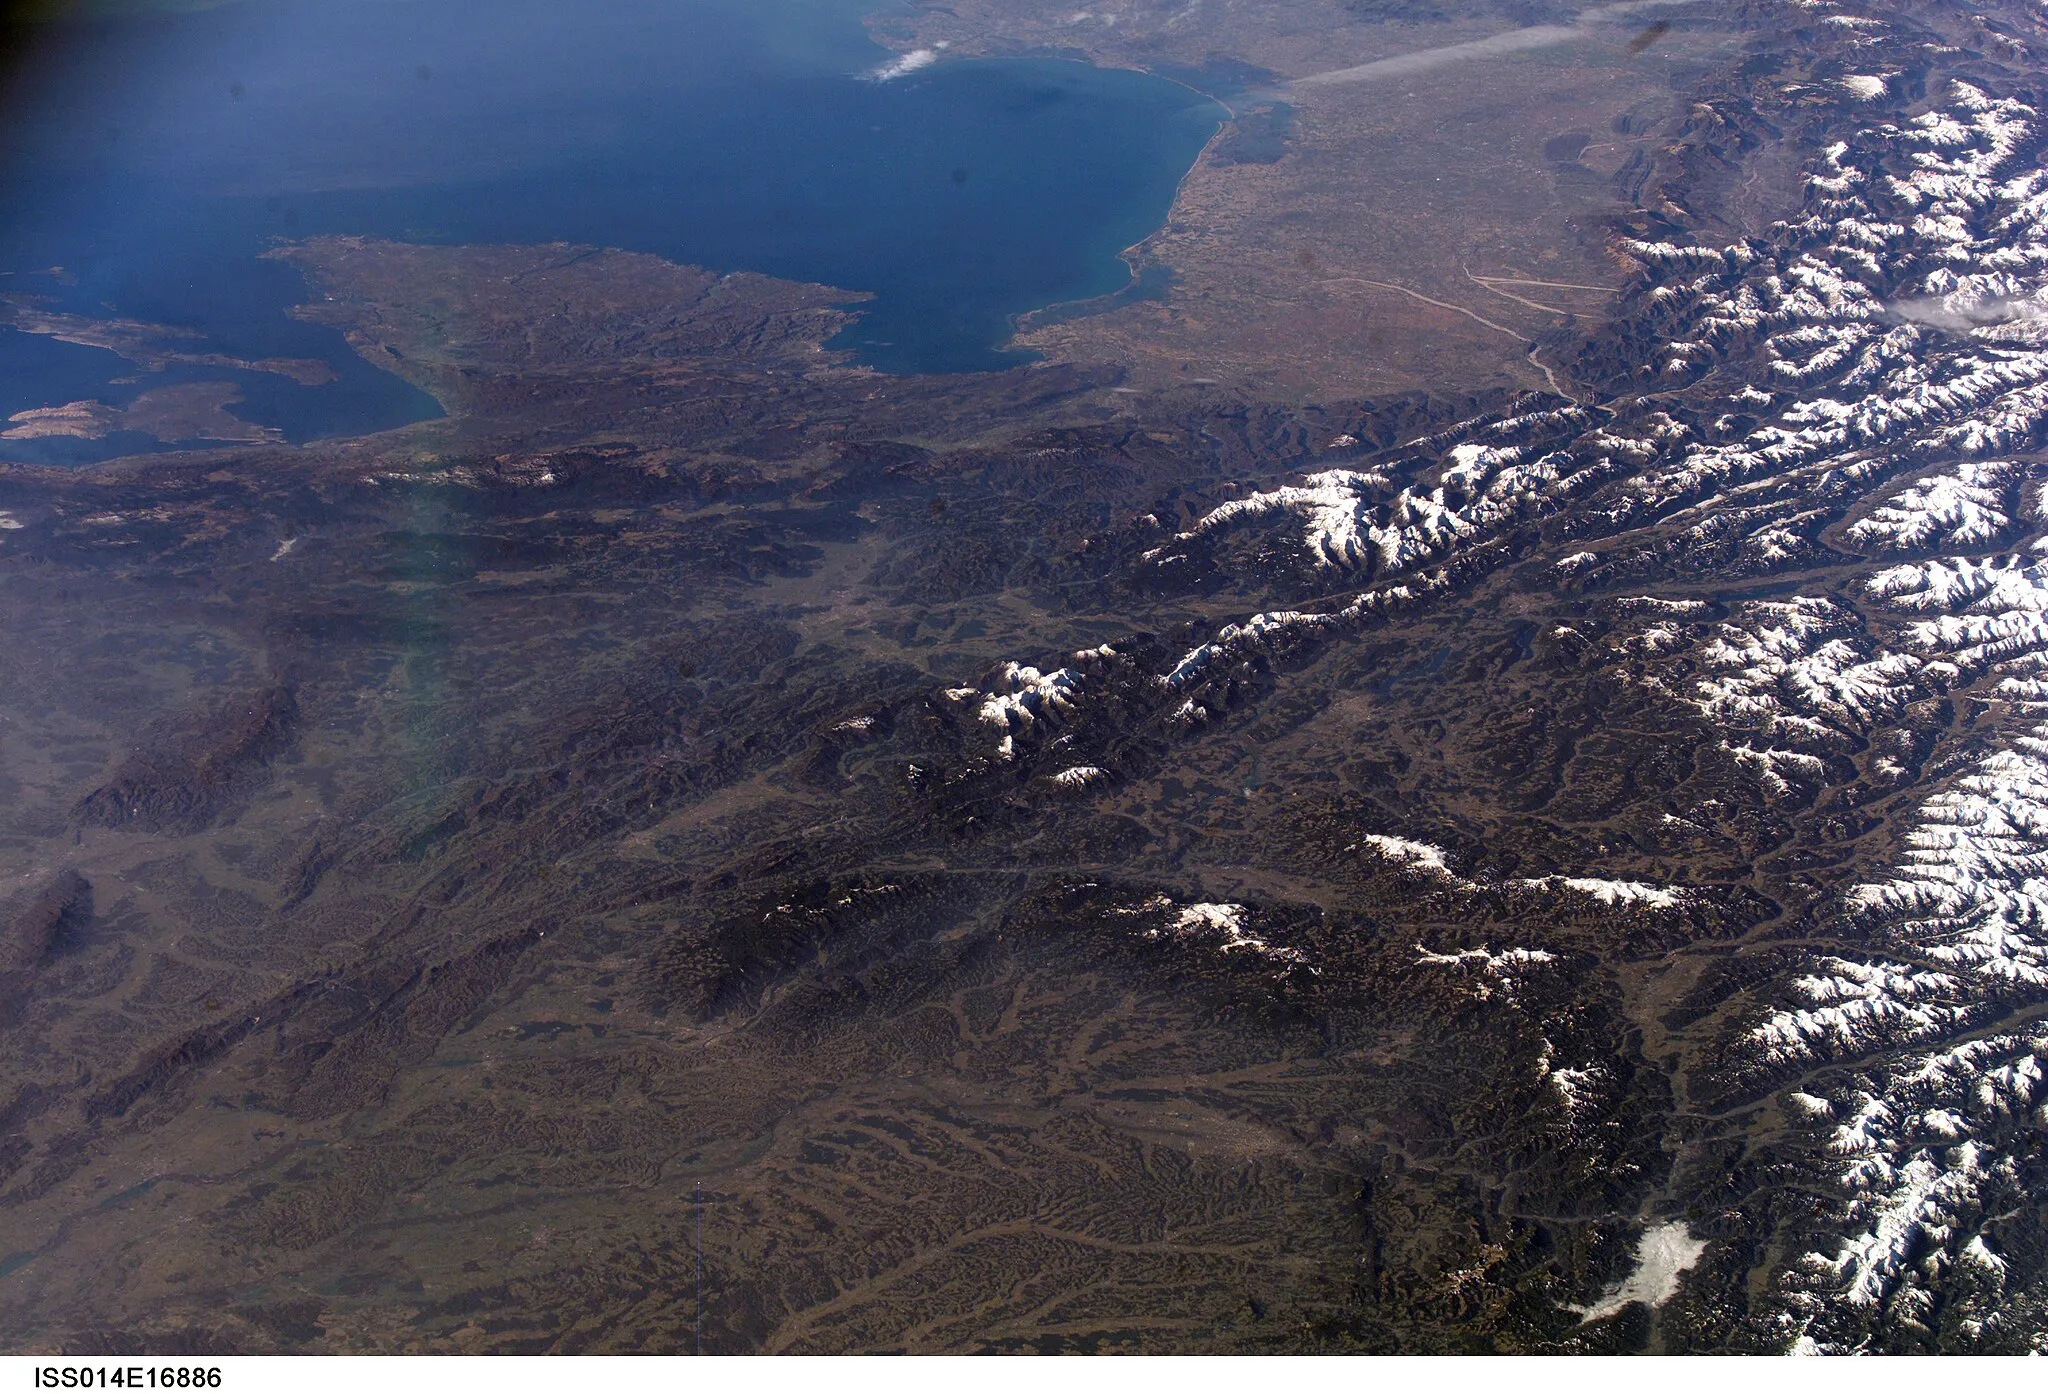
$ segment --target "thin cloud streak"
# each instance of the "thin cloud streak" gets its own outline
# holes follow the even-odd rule
[[[1401,77],[1461,62],[1553,46],[1586,38],[1604,21],[1639,11],[1689,2],[1685,0],[1627,0],[1582,11],[1571,24],[1546,24],[1505,31],[1485,38],[1388,58],[1348,68],[1308,76],[1294,80],[1293,88],[1363,82]]]

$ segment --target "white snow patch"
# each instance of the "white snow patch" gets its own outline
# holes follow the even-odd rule
[[[1473,997],[1483,1001],[1491,998],[1496,984],[1501,988],[1505,1000],[1512,1002],[1515,998],[1515,979],[1518,971],[1550,964],[1556,961],[1555,955],[1543,950],[1517,948],[1496,953],[1484,947],[1437,954],[1418,942],[1415,946],[1418,965],[1475,970],[1479,978],[1473,985]],[[1548,1069],[1547,1060],[1542,1067]]]
[[[1660,909],[1680,909],[1691,897],[1691,892],[1684,889],[1639,882],[1601,878],[1552,876],[1526,880],[1522,884],[1535,888],[1561,887],[1590,896],[1609,906],[1637,904]]]
[[[2005,496],[2009,485],[2019,474],[2018,466],[2006,461],[1963,461],[1911,484],[1845,531],[1846,538],[1857,545],[1892,551],[1909,551],[1936,545],[1975,547],[1994,542],[2013,525]]]
[[[1808,1118],[1827,1118],[1833,1116],[1833,1105],[1829,1100],[1803,1091],[1794,1091],[1787,1094],[1787,1101]]]
[[[1072,668],[1062,668],[1049,672],[1011,662],[1002,669],[1001,685],[1011,690],[984,696],[978,715],[982,722],[1010,732],[1029,726],[1041,718],[1049,718],[1071,705],[1080,685],[1081,675]]]
[[[1547,1078],[1568,1116],[1576,1116],[1589,1102],[1602,1077],[1601,1069],[1593,1066],[1559,1068],[1548,1071]]]
[[[1432,952],[1417,944],[1418,963],[1446,966],[1477,966],[1489,972],[1498,973],[1517,967],[1555,962],[1555,955],[1547,951],[1521,948],[1495,953],[1483,947],[1475,949],[1454,951],[1446,954]]]
[[[1604,470],[1565,451],[1468,440],[1449,447],[1439,458],[1414,460],[1425,476],[1434,463],[1436,483],[1417,482],[1394,493],[1392,477],[1383,470],[1327,470],[1305,476],[1300,484],[1276,487],[1219,505],[1174,540],[1179,542],[1244,522],[1283,513],[1300,519],[1302,546],[1319,567],[1342,571],[1372,566],[1387,575],[1440,556],[1520,518],[1545,513],[1604,476]],[[1580,408],[1531,413],[1492,424],[1487,435],[1497,440],[1558,431],[1584,430],[1593,419]]]
[[[1593,1305],[1575,1308],[1587,1322],[1616,1314],[1631,1303],[1641,1302],[1656,1308],[1677,1294],[1681,1276],[1696,1264],[1707,1248],[1707,1241],[1695,1239],[1682,1221],[1670,1221],[1647,1228],[1637,1247],[1637,1267],[1629,1277],[1611,1288]]]
[[[1155,896],[1141,908],[1173,911],[1167,923],[1175,936],[1182,939],[1221,935],[1214,947],[1220,953],[1247,952],[1277,962],[1300,964],[1307,963],[1307,956],[1302,950],[1272,945],[1246,928],[1247,907],[1232,903],[1192,903],[1173,910],[1172,902],[1163,896]],[[1156,937],[1158,931],[1152,931],[1148,937]]]
[[[1707,602],[1694,599],[1671,599],[1646,595],[1619,598],[1613,603],[1619,608],[1646,608],[1670,614],[1699,614],[1710,608]]]
[[[1706,1239],[1694,1237],[1683,1220],[1669,1220],[1642,1231],[1641,1243],[1636,1243],[1636,1270],[1599,1297],[1593,1306],[1572,1308],[1588,1321],[1614,1315],[1631,1302],[1644,1302],[1650,1306],[1662,1306],[1677,1295],[1677,1280],[1706,1253]]]
[[[1184,931],[1202,928],[1214,929],[1234,934],[1241,932],[1246,909],[1243,905],[1231,903],[1193,903],[1180,908],[1173,921],[1175,928]]]
[[[1366,834],[1361,839],[1361,844],[1372,849],[1383,857],[1445,880],[1455,882],[1463,880],[1450,869],[1444,850],[1433,845],[1401,837],[1378,834]]]

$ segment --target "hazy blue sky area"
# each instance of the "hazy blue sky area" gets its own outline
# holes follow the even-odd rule
[[[862,76],[891,57],[867,38],[852,0],[316,0],[255,0],[186,16],[129,22],[52,56],[33,107],[13,115],[0,188],[0,271],[65,266],[75,285],[19,275],[0,278],[0,293],[59,295],[64,309],[196,326],[235,356],[319,355],[344,370],[344,381],[315,390],[252,374],[242,414],[299,438],[398,423],[432,410],[412,389],[355,361],[334,335],[292,322],[281,309],[303,295],[295,272],[254,259],[270,239],[339,231],[443,242],[579,241],[653,252],[675,260],[829,283],[878,296],[843,345],[889,371],[957,371],[1000,367],[1008,315],[1054,302],[1109,293],[1127,279],[1116,253],[1160,224],[1177,183],[1223,112],[1166,80],[1060,62],[946,62],[884,83]],[[0,341],[0,414],[87,396],[120,401],[93,352]]]

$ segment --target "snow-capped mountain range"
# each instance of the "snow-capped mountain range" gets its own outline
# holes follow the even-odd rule
[[[1729,1073],[1778,1084],[1784,1145],[1835,1194],[1778,1265],[1766,1319],[1785,1350],[1856,1350],[1885,1322],[2008,1323],[1997,1215],[2042,1202],[2022,1174],[2048,1118],[2048,1030],[2037,1013],[2048,984],[2048,469],[2036,456],[2048,417],[2048,120],[2035,105],[1942,79],[1917,110],[1886,117],[1898,85],[1876,73],[1843,78],[1848,117],[1806,170],[1803,213],[1739,240],[1625,238],[1636,330],[1617,351],[1627,389],[1596,403],[1534,399],[1366,459],[1344,445],[1325,466],[1214,506],[1135,561],[1153,575],[1198,567],[1220,541],[1249,532],[1274,540],[1324,592],[1296,608],[1256,612],[1148,669],[1135,646],[1104,646],[1048,673],[1012,664],[990,685],[949,695],[978,710],[996,761],[1015,761],[1030,734],[1083,724],[1097,685],[1149,692],[1150,721],[1170,738],[1228,706],[1233,672],[1355,637],[1386,617],[1548,549],[1550,576],[1586,595],[1645,572],[1693,572],[1699,582],[1633,598],[1608,641],[1614,661],[1718,731],[1720,756],[1767,801],[1795,801],[1846,783],[1911,803],[1884,855],[1802,908],[1827,942],[1761,992],[1728,1046]],[[1590,869],[1484,888],[1569,891],[1623,916],[1679,907],[1698,892]],[[1374,832],[1356,847],[1445,894],[1483,889],[1426,838]],[[1226,908],[1193,906],[1149,932],[1263,953]],[[1494,978],[1551,961],[1542,950],[1419,950],[1419,963]],[[1930,735],[1924,713],[1960,701],[1980,714],[1967,733]],[[1717,599],[1714,585],[1800,577],[1767,595]],[[1106,759],[1053,777],[1079,787],[1115,778]]]

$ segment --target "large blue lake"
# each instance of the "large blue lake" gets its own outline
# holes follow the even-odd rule
[[[1225,113],[1217,104],[1165,78],[1057,61],[945,61],[881,79],[894,55],[871,41],[851,0],[249,0],[192,13],[123,20],[48,51],[39,78],[6,115],[10,137],[0,188],[0,297],[33,296],[41,309],[178,326],[203,334],[188,346],[238,359],[321,357],[339,376],[322,386],[216,367],[143,374],[111,351],[0,328],[0,415],[87,399],[119,405],[171,378],[235,380],[243,392],[232,413],[298,440],[384,428],[435,414],[431,400],[354,356],[335,333],[295,322],[284,311],[306,295],[296,271],[258,257],[274,240],[336,231],[447,243],[577,241],[655,253],[677,261],[826,283],[876,296],[836,345],[889,372],[951,372],[1003,368],[1011,316],[1049,304],[1110,294],[1129,280],[1117,253],[1160,225],[1178,183]],[[0,458],[86,460],[136,448],[135,438],[0,440]]]

